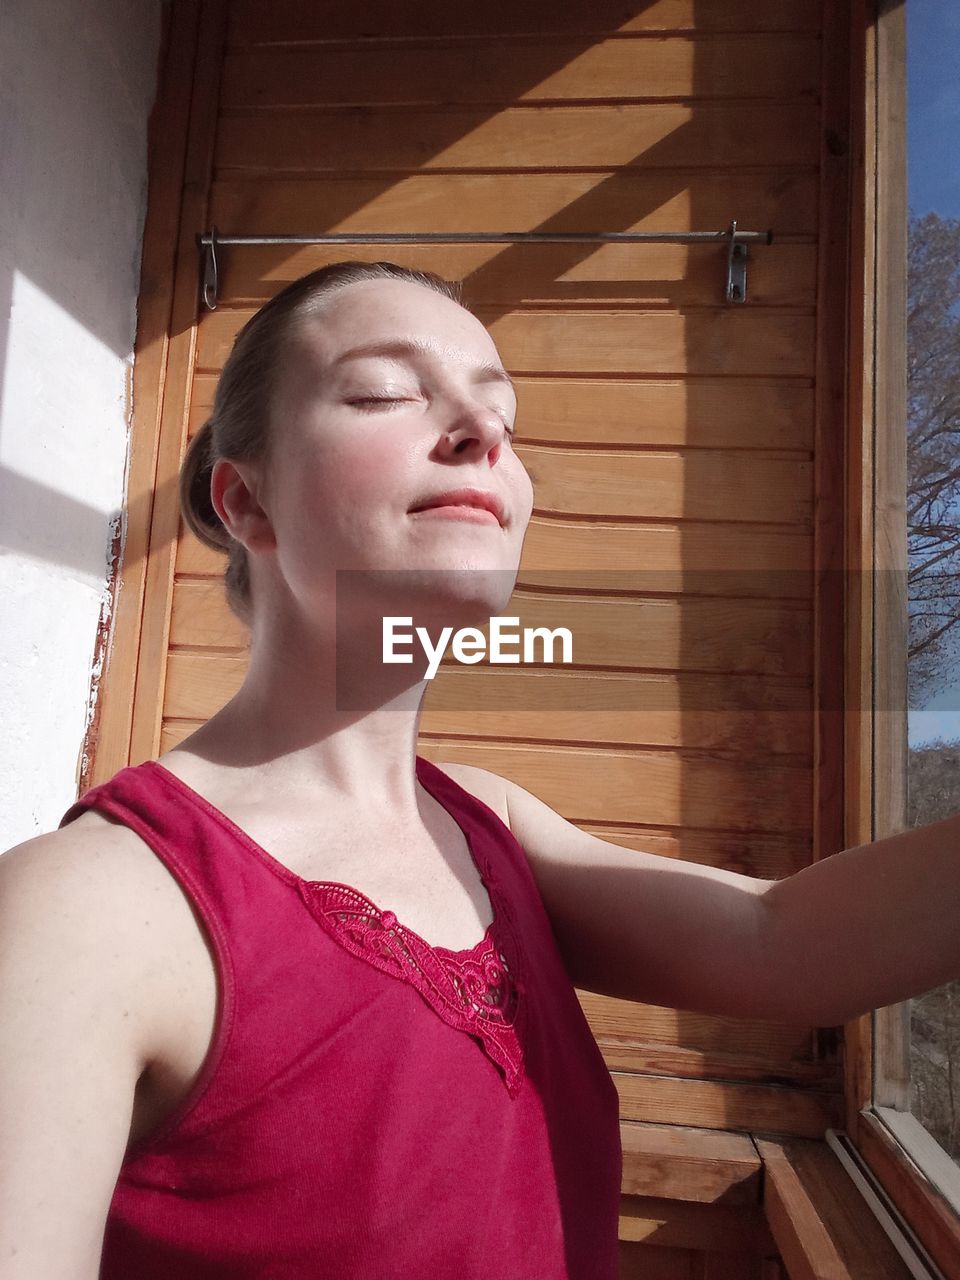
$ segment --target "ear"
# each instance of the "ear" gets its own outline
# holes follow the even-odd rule
[[[254,464],[220,457],[213,465],[211,476],[211,502],[229,533],[250,551],[269,549],[276,546],[276,537],[268,514],[258,500],[261,481],[260,473]]]

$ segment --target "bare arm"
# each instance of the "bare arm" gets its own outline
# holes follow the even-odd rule
[[[141,979],[135,935],[136,921],[124,892],[132,889],[130,871],[98,832],[71,830],[38,837],[0,856],[0,1272],[6,1280],[97,1280],[107,1214],[128,1139],[136,1083],[142,1068],[147,1029],[136,999]]]
[[[781,987],[819,1025],[835,1025],[960,978],[960,817],[954,817],[836,853],[772,884],[768,899],[772,920],[771,946]]]
[[[781,879],[767,880],[629,849],[589,836],[516,783],[481,769],[455,764],[441,766],[487,802],[502,796],[510,826],[527,855],[572,980],[581,989],[690,1011],[830,1027],[960,978],[960,815],[840,852]]]

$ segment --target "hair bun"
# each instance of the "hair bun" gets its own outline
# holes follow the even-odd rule
[[[232,540],[212,502],[210,494],[210,481],[213,464],[213,417],[206,420],[190,441],[181,466],[180,481],[181,510],[186,523],[197,538],[212,549],[227,551]]]

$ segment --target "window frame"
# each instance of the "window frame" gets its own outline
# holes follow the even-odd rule
[[[906,430],[908,189],[906,157],[906,5],[910,0],[854,0],[851,81],[852,136],[861,141],[851,193],[850,456],[850,479],[861,491],[851,490],[847,607],[849,633],[846,827],[848,847],[880,839],[907,827],[908,725],[907,664],[908,629],[906,496],[908,435]],[[845,1065],[848,1133],[866,1164],[931,1257],[951,1280],[960,1277],[960,1170],[910,1111],[910,1002],[875,1010],[847,1025]]]

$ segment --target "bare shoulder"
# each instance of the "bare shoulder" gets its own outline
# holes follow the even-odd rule
[[[172,957],[177,954],[176,940],[191,912],[175,880],[148,844],[132,828],[92,808],[63,828],[31,838],[0,855],[0,912],[30,928],[46,965],[55,965],[123,1000],[130,1010],[129,1029],[143,1068],[151,1061],[159,1032],[156,1026],[157,995]]]
[[[25,892],[29,889],[75,903],[85,911],[104,916],[116,908],[131,890],[149,877],[150,867],[143,841],[129,828],[100,812],[88,809],[67,826],[34,837],[6,851],[0,858],[0,876],[11,891]]]
[[[541,856],[544,843],[538,836],[542,833],[548,837],[546,845],[555,857],[562,856],[561,846],[557,845],[555,838],[559,833],[574,836],[583,836],[578,828],[537,796],[505,777],[480,767],[445,762],[436,766],[446,773],[461,786],[493,809],[522,845],[530,859],[535,861]]]
[[[509,829],[510,827],[509,812],[507,802],[507,780],[493,772],[474,766],[457,763],[442,762],[435,765],[460,786],[495,812]]]
[[[67,826],[32,838],[10,849],[0,857],[0,875],[18,883],[29,883],[41,891],[75,901],[101,917],[121,907],[147,907],[144,891],[156,890],[165,880],[162,864],[147,843],[131,828],[101,811],[88,809]]]
[[[67,826],[29,839],[0,855],[0,1118],[5,1164],[17,1177],[0,1177],[0,1249],[8,1260],[16,1252],[17,1276],[95,1275],[104,1226],[129,1138],[139,1086],[157,1035],[156,957],[162,937],[158,902],[164,894],[152,851],[140,844],[134,832],[92,811]],[[56,1231],[51,1230],[50,1205],[56,1205]]]
[[[445,762],[437,766],[468,791],[494,810],[523,847],[528,858],[536,873],[544,861],[569,858],[573,846],[581,854],[584,841],[593,840],[536,795],[506,777],[476,766]],[[604,842],[595,841],[594,848]]]

